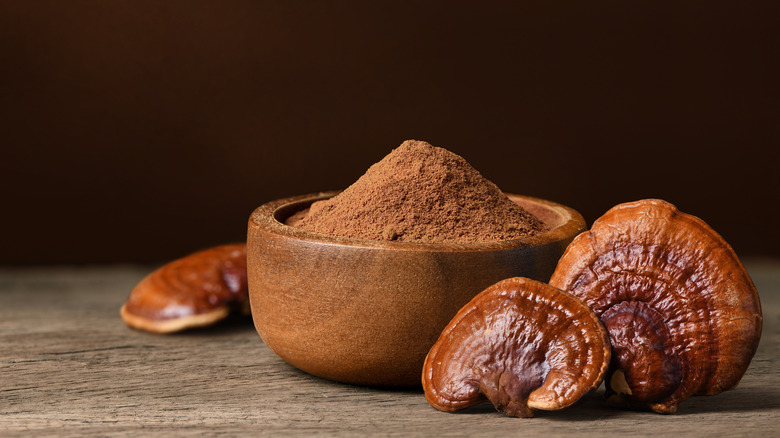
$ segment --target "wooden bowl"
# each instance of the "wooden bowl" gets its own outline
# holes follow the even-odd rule
[[[290,216],[309,207],[311,203],[334,196],[337,192],[323,192],[273,201],[255,209],[249,220],[247,246],[249,296],[255,326],[264,343],[288,363],[312,375],[346,383],[375,386],[420,387],[423,359],[446,325],[462,306],[483,289],[505,278],[519,276],[548,281],[568,242],[585,229],[584,218],[573,209],[553,202],[524,196],[508,194],[511,199],[533,213],[548,225],[550,231],[527,238],[479,244],[434,244],[350,239],[312,233],[284,224]]]

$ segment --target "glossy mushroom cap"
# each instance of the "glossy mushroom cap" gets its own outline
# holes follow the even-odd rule
[[[761,307],[756,289],[731,247],[701,219],[681,212],[673,205],[662,200],[648,199],[616,206],[594,222],[591,230],[578,236],[565,251],[549,284],[576,295],[592,308],[608,329],[613,347],[613,361],[607,381],[608,390],[625,394],[630,401],[646,404],[656,412],[674,413],[679,403],[693,395],[713,395],[736,386],[747,368],[757,348],[762,328]]]
[[[577,298],[543,283],[525,278],[516,277],[501,281],[483,291],[462,308],[445,329],[427,356],[424,364],[422,380],[426,398],[433,407],[445,411],[455,411],[489,399],[498,410],[510,416],[531,417],[535,410],[557,410],[571,405],[602,382],[610,360],[610,346],[606,331],[594,313]]]
[[[196,327],[207,326],[227,317],[231,310],[235,309],[248,313],[248,300],[246,258],[246,244],[221,245],[201,251],[171,262],[156,270],[143,279],[133,290],[120,312],[122,319],[132,328],[158,333],[169,333]]]

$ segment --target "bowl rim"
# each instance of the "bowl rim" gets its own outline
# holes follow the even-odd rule
[[[330,246],[407,251],[454,252],[475,252],[512,249],[537,246],[572,238],[587,228],[583,216],[572,208],[559,203],[536,197],[504,192],[510,198],[519,198],[542,206],[552,210],[563,217],[563,224],[539,234],[521,238],[497,241],[465,243],[439,242],[433,243],[398,241],[382,241],[342,237],[312,232],[288,225],[277,219],[278,215],[284,213],[286,218],[298,211],[303,210],[316,201],[327,199],[339,194],[341,190],[316,192],[283,198],[268,202],[256,208],[251,214],[249,220],[249,228],[260,228],[269,233],[293,239]]]

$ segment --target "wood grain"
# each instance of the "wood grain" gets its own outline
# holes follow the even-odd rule
[[[751,366],[737,388],[714,397],[695,397],[681,404],[677,414],[665,416],[648,412],[623,411],[606,406],[597,395],[576,406],[559,412],[541,412],[531,420],[508,418],[483,404],[458,413],[442,413],[430,407],[421,392],[383,390],[339,384],[312,377],[289,366],[262,344],[249,319],[231,319],[219,327],[175,335],[155,335],[130,329],[119,319],[118,310],[132,288],[152,268],[128,266],[98,268],[17,269],[0,271],[0,436],[80,436],[85,434],[123,436],[161,432],[180,435],[341,435],[414,436],[520,434],[549,436],[623,434],[635,436],[755,436],[776,434],[780,418],[780,391],[778,365],[780,353],[780,261],[755,261],[746,263],[761,296],[765,322],[762,340]]]

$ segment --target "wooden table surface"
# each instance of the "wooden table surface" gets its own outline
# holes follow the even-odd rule
[[[440,413],[429,406],[420,390],[393,391],[336,384],[304,374],[283,362],[263,344],[248,319],[233,319],[219,327],[172,335],[156,335],[128,329],[117,314],[133,285],[151,269],[146,267],[122,266],[92,268],[0,269],[0,436],[135,435],[163,432],[167,435],[373,435],[424,436],[459,435],[598,436],[617,434],[636,436],[780,436],[780,393],[778,363],[780,348],[780,260],[749,260],[745,263],[758,288],[764,311],[764,330],[758,352],[738,388],[713,397],[696,397],[685,401],[675,415],[626,411],[607,406],[602,400],[603,389],[577,406],[558,412],[541,412],[531,419],[507,418],[486,403],[457,413]]]

